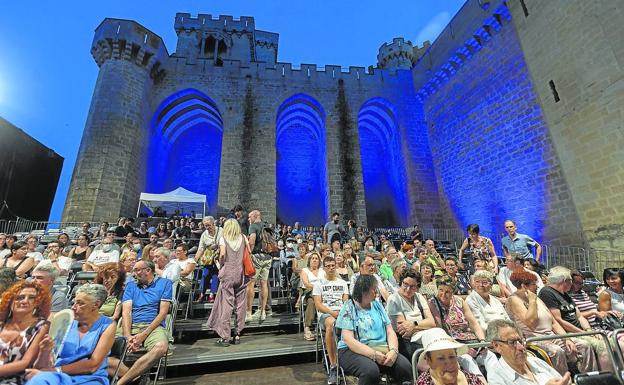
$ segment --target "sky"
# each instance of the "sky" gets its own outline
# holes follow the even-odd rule
[[[173,23],[176,12],[186,12],[195,16],[199,13],[213,15],[254,16],[257,29],[279,33],[278,61],[292,63],[297,66],[302,63],[322,65],[363,66],[375,65],[379,45],[401,36],[421,47],[424,40],[433,41],[463,5],[464,0],[395,0],[386,2],[377,0],[301,1],[261,0],[140,0],[79,1],[22,0],[0,2],[0,115],[65,158],[63,169],[50,215],[50,221],[60,221],[99,69],[90,54],[94,30],[105,17],[135,20],[163,38],[170,54],[175,51],[176,39]]]

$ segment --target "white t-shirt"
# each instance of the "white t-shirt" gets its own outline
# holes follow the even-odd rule
[[[162,278],[166,278],[170,280],[175,283],[176,282],[180,279],[180,274],[181,270],[179,264],[173,263],[173,261],[170,261],[164,268],[161,276]]]
[[[333,311],[339,311],[343,304],[343,295],[349,294],[347,282],[337,277],[331,281],[325,278],[318,279],[314,284],[313,290],[312,292],[313,296],[320,296],[323,304]],[[322,313],[318,312],[319,316]]]
[[[381,278],[377,273],[373,274],[377,282],[377,294],[376,299],[380,299],[381,297],[380,288],[385,288],[385,286]],[[358,273],[353,274],[351,278],[350,287],[349,287],[351,295],[353,294],[353,290],[355,283],[360,275],[359,271]]]
[[[112,250],[108,252],[103,252],[105,251],[101,250],[94,250],[86,261],[92,264],[98,266],[106,263],[110,263],[119,262],[119,251],[115,250]]]
[[[188,258],[182,261],[181,261],[177,259],[173,259],[170,263],[176,265],[180,267],[180,272],[184,271],[187,267],[190,264],[195,265],[197,264],[194,258]],[[185,277],[190,278],[192,277],[192,270],[191,273],[187,276]]]
[[[319,269],[317,272],[317,275],[314,275],[310,269],[306,267],[302,269],[302,273],[306,275],[310,284],[314,285],[315,283],[321,279],[325,278],[325,273],[323,269]],[[302,279],[299,287],[304,288],[304,284]]]
[[[32,251],[34,252],[29,252],[26,254],[28,258],[29,257],[33,258],[36,261],[34,262],[39,262],[45,259],[42,253],[41,253],[37,251]]]

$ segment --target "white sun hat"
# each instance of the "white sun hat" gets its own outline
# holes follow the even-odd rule
[[[424,349],[419,358],[419,363],[425,360],[425,353],[433,351],[452,349],[456,349],[458,357],[459,356],[468,352],[468,347],[464,344],[458,342],[451,337],[441,328],[434,328],[418,332],[412,339],[412,341],[421,340]]]

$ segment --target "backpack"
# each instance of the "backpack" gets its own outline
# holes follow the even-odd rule
[[[279,253],[279,249],[276,241],[273,235],[272,229],[268,227],[263,227],[261,234],[261,238],[262,252],[269,255],[274,256]]]

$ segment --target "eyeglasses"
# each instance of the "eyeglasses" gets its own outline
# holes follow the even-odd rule
[[[526,339],[522,338],[518,339],[504,340],[495,340],[495,341],[506,344],[507,345],[512,348],[516,346],[516,344],[521,344],[519,345],[525,346],[526,342]]]
[[[476,280],[474,281],[475,285],[485,286],[489,286],[491,283],[491,281],[487,280]]]
[[[324,267],[327,268],[334,268],[337,266],[334,264],[325,264]]]
[[[27,295],[19,294],[21,295],[17,295],[15,298],[16,301],[22,301],[26,300],[31,301],[35,301],[37,297],[38,296],[31,295]]]
[[[140,272],[148,269],[147,267],[139,268],[141,267],[136,267],[131,270],[135,273],[139,273]]]
[[[418,289],[418,285],[410,285],[404,282],[402,285],[403,287],[407,289],[414,290]]]

